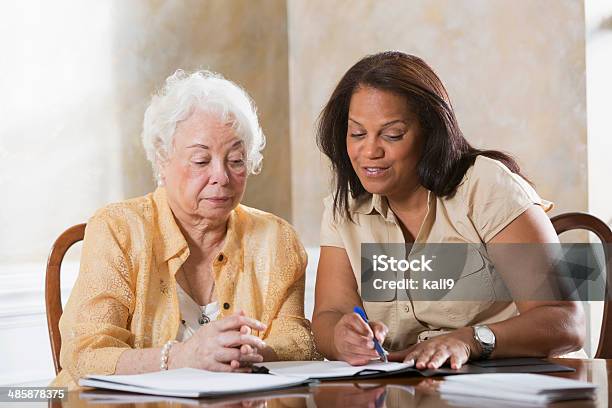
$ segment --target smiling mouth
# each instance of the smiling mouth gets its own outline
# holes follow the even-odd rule
[[[363,170],[366,176],[371,177],[375,177],[384,175],[387,171],[388,171],[389,167],[372,166],[370,167],[363,167]]]

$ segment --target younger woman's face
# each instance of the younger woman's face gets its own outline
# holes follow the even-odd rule
[[[355,172],[364,187],[368,192],[399,199],[406,193],[406,189],[414,185],[417,177],[416,168],[421,155],[422,137],[418,120],[409,107],[405,97],[387,91],[361,86],[352,95],[349,108],[347,138],[347,152]]]

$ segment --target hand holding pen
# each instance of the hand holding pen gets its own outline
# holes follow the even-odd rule
[[[381,345],[384,340],[384,335],[380,342],[374,334],[373,340],[375,349],[380,358],[384,362],[389,362],[387,357],[388,353]],[[369,321],[365,312],[360,306],[354,306],[354,312],[358,314],[362,319],[365,323],[369,325]]]
[[[383,323],[374,321],[367,323],[360,314],[356,312],[352,312],[343,315],[334,327],[334,332],[333,336],[336,359],[345,361],[352,365],[364,365],[375,359],[380,359],[381,355],[376,350],[376,343],[382,344],[388,332],[388,328]]]

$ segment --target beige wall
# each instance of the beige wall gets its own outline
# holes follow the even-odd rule
[[[319,111],[342,74],[362,56],[390,48],[420,55],[433,66],[447,85],[465,134],[474,145],[505,150],[515,155],[543,197],[556,201],[557,211],[587,210],[587,164],[585,102],[584,13],[582,1],[427,1],[277,0],[259,1],[255,8],[249,0],[215,1],[140,1],[126,2],[20,2],[3,8],[2,43],[7,58],[0,63],[4,73],[1,85],[11,95],[0,103],[5,119],[0,125],[0,189],[10,192],[0,204],[0,222],[5,227],[0,237],[0,254],[5,263],[44,258],[52,239],[67,225],[86,220],[95,209],[108,202],[146,193],[154,187],[139,139],[142,115],[150,95],[175,68],[216,70],[245,87],[257,103],[268,144],[264,154],[263,174],[250,178],[244,203],[275,213],[294,222],[306,245],[317,246],[322,199],[329,191],[328,167],[315,145],[314,124]]]
[[[245,88],[257,105],[262,128],[267,138],[262,174],[249,178],[244,203],[279,215],[286,218],[290,217],[291,197],[287,192],[290,187],[289,115],[287,30],[285,0],[260,0],[254,8],[249,0],[215,1],[190,0],[186,1],[143,2],[120,2],[114,10],[116,25],[114,40],[116,56],[124,64],[115,64],[115,84],[120,104],[128,109],[122,112],[121,139],[125,145],[123,151],[124,161],[129,164],[132,177],[125,177],[127,196],[141,194],[146,182],[136,175],[141,168],[145,156],[137,135],[141,128],[142,115],[150,94],[171,73],[179,67],[186,70],[209,69],[218,72]]]
[[[0,264],[44,261],[55,237],[70,225],[86,221],[96,209],[110,202],[145,194],[154,188],[151,171],[140,143],[142,117],[151,94],[177,68],[191,69],[205,68],[217,71],[246,88],[258,105],[262,127],[267,137],[263,173],[249,180],[245,203],[289,218],[291,209],[288,86],[288,56],[285,0],[259,0],[254,8],[249,0],[213,1],[29,1],[3,3],[0,7],[0,47],[2,51],[0,85],[2,90],[0,132]]]
[[[612,3],[608,0],[586,0],[587,82],[589,177],[589,212],[596,215],[612,226],[612,184],[610,180],[612,173],[612,126],[610,122],[611,109],[610,100],[612,93],[612,83],[610,73],[612,69]]]
[[[313,123],[340,76],[360,58],[367,54],[392,49],[415,54],[427,60],[447,85],[461,126],[468,140],[476,146],[505,150],[515,156],[542,196],[557,203],[556,211],[587,210],[587,157],[586,144],[584,13],[582,1],[516,1],[512,0],[480,1],[425,0],[419,1],[355,1],[295,0],[288,3],[292,159],[293,221],[307,244],[317,245],[322,199],[328,192],[329,173],[315,145]]]

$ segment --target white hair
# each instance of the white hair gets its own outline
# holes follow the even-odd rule
[[[166,79],[164,88],[152,96],[150,104],[144,114],[142,141],[148,159],[152,165],[156,181],[161,184],[160,164],[169,158],[171,152],[173,139],[177,123],[188,118],[196,108],[219,115],[220,119],[231,124],[234,130],[244,143],[246,152],[246,164],[248,173],[257,175],[261,170],[263,157],[261,152],[265,146],[265,138],[258,121],[255,104],[246,92],[236,84],[223,78],[220,74],[204,70],[188,73],[180,69]]]

